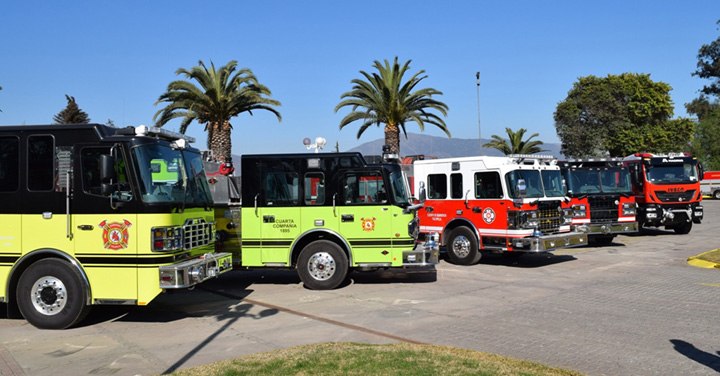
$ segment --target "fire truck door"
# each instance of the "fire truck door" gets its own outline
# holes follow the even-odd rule
[[[137,299],[137,290],[138,268],[156,268],[148,257],[140,258],[138,254],[138,238],[139,228],[136,214],[123,213],[112,209],[110,198],[100,195],[100,155],[109,153],[109,148],[89,147],[76,147],[74,187],[73,192],[71,229],[73,236],[76,256],[83,266],[89,278],[94,299]],[[121,181],[126,181],[126,174],[120,172],[119,176],[121,191],[130,192],[129,185],[123,185]],[[148,238],[144,248],[149,256],[158,256],[150,251],[150,242]],[[149,234],[151,228],[143,229]]]
[[[341,180],[340,192],[336,200],[338,225],[339,231],[349,242],[352,249],[352,260],[354,265],[361,263],[392,263],[393,255],[391,248],[391,242],[394,238],[394,233],[401,229],[393,229],[393,222],[392,218],[394,209],[402,210],[389,204],[386,186],[379,172],[375,171],[351,171],[344,174]]]
[[[265,173],[262,177],[263,199],[258,201],[258,215],[261,222],[260,226],[261,244],[261,263],[266,264],[286,264],[290,262],[290,247],[300,232],[301,224],[299,201],[299,181],[297,172],[287,171],[273,171]]]
[[[26,189],[21,190],[22,213],[22,249],[29,252],[41,249],[52,249],[69,254],[73,251],[72,238],[68,231],[69,223],[67,201],[67,178],[72,169],[69,150],[55,146],[55,138],[51,135],[30,135],[26,138],[27,152],[27,164],[24,172],[25,176]]]

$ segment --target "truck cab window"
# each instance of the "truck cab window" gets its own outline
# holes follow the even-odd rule
[[[345,175],[343,182],[343,202],[348,205],[367,204],[374,204],[383,202],[387,202],[387,196],[381,175],[377,172],[350,172]]]
[[[462,174],[455,173],[450,175],[451,185],[451,198],[456,199],[463,199]]]
[[[83,192],[93,195],[101,195],[100,158],[102,154],[110,154],[110,148],[83,148],[80,153],[80,163],[81,161],[80,171],[82,182],[82,188]],[[117,161],[117,166],[119,169],[117,173],[119,192],[115,194],[114,199],[128,200],[132,199],[132,194],[125,170],[125,163],[122,157],[122,153],[116,153]]]
[[[30,136],[27,141],[28,145],[28,180],[27,182],[29,191],[49,191],[54,189],[55,185],[55,169],[54,138],[51,136]]]
[[[428,183],[427,181],[428,189],[428,198],[433,199],[443,199],[447,197],[447,178],[445,174],[432,174],[428,176]]]
[[[12,192],[17,191],[19,183],[19,141],[17,137],[13,136],[9,137],[0,137],[0,192]]]
[[[500,178],[498,172],[479,172],[475,174],[475,198],[502,198],[503,196]]]
[[[306,173],[304,181],[304,199],[306,205],[323,205],[325,202],[325,178],[323,173],[317,173]]]
[[[298,177],[297,173],[283,172],[272,172],[264,175],[263,180],[266,202],[268,206],[294,206],[298,205]]]

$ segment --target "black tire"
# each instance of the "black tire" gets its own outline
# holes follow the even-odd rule
[[[27,321],[34,326],[43,329],[65,329],[83,320],[91,308],[86,303],[88,293],[87,288],[79,271],[67,262],[59,259],[44,259],[35,262],[22,273],[16,289],[16,296],[19,310]]]
[[[713,195],[712,195],[714,199],[720,199],[720,190],[715,190],[717,191],[713,192]]]
[[[345,279],[348,273],[348,260],[347,256],[340,246],[330,241],[324,240],[318,240],[307,245],[301,252],[299,256],[297,266],[298,274],[303,283],[307,288],[315,290],[328,290],[333,289],[340,285]]]
[[[606,245],[611,244],[616,235],[597,235],[592,237],[593,240],[596,244],[601,245]]]
[[[469,228],[465,227],[458,227],[451,232],[447,242],[446,243],[447,253],[452,263],[460,265],[473,265],[479,262],[482,256],[478,246],[477,238]]]
[[[691,231],[693,223],[689,221],[688,222],[684,222],[680,224],[673,226],[673,230],[678,234],[687,234]]]

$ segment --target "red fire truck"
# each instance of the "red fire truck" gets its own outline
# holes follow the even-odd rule
[[[624,166],[621,158],[603,158],[601,159],[574,159],[560,162],[561,169],[568,189],[568,195],[571,199],[574,212],[572,224],[577,227],[582,227],[588,235],[590,240],[600,244],[608,244],[620,233],[638,233],[638,224],[635,219],[636,211],[635,198],[632,189],[629,169]]]
[[[507,157],[480,156],[448,159],[420,160],[414,162],[415,193],[426,187],[427,196],[424,208],[418,211],[421,233],[439,232],[450,259],[454,263],[468,265],[477,263],[485,252],[501,253],[509,255],[544,252],[587,244],[587,234],[571,230],[572,210],[557,160],[551,156],[525,155],[514,155]]]
[[[641,228],[651,226],[658,227],[663,225],[667,229],[673,229],[676,233],[685,234],[690,233],[693,223],[700,223],[703,218],[702,193],[700,189],[700,178],[703,174],[703,169],[695,157],[685,153],[658,154],[642,153],[637,153],[625,158],[623,163],[630,167],[634,193],[638,207],[637,218]]]
[[[710,196],[715,199],[720,199],[720,171],[706,171],[701,182],[701,186],[702,194]]]

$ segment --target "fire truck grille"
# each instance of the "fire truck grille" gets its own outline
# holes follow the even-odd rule
[[[656,191],[656,195],[658,199],[662,202],[685,202],[690,201],[694,198],[695,194],[695,190],[686,190],[688,191],[679,192]]]
[[[588,196],[588,202],[590,209],[590,217],[592,223],[609,223],[618,221],[619,211],[619,206],[616,198],[604,196]]]
[[[213,242],[215,235],[215,222],[207,222],[201,218],[197,218],[195,219],[188,219],[183,226],[184,243],[184,247],[186,250],[195,248],[209,244]]]
[[[561,207],[560,201],[542,201],[538,203],[538,208],[539,230],[546,234],[557,233],[562,222],[562,211],[558,209]]]

